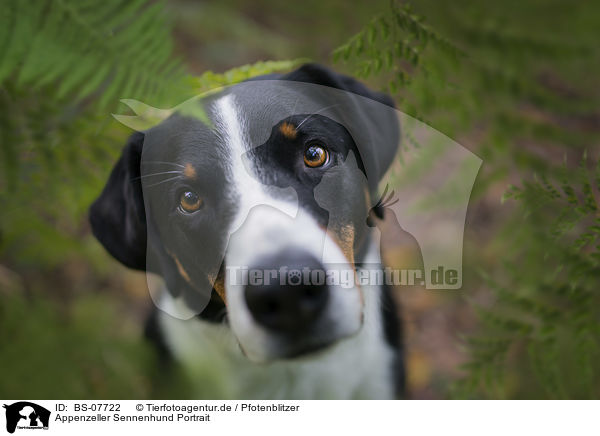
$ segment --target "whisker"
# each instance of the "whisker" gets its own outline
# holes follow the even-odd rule
[[[300,97],[298,97],[295,102],[295,103],[291,112],[291,115],[294,115],[295,113],[296,107],[299,101]]]
[[[393,189],[390,194],[388,196],[383,202],[384,203],[388,202],[394,197],[395,193],[395,192]]]
[[[395,200],[390,203],[384,205],[384,206],[389,208],[390,207],[395,204],[399,202],[399,200],[397,197]]]
[[[376,207],[383,205],[385,197],[386,197],[389,186],[387,183],[386,186],[381,196],[380,197],[379,201],[377,202]]]
[[[170,171],[155,173],[147,174],[129,179],[132,181],[143,179],[147,178],[148,177],[163,175],[168,174],[181,174],[181,171],[177,170],[178,171]]]
[[[182,178],[183,176],[181,175],[176,177],[174,177],[149,185],[143,187],[146,188],[154,187],[161,184],[168,182],[177,180]]]
[[[161,161],[144,161],[140,164],[144,165],[147,164],[163,164],[176,166],[181,168],[185,168],[184,165],[179,164],[171,162]]]
[[[298,129],[307,121],[313,116],[314,116],[328,109],[340,105],[338,104],[332,104],[334,105],[327,106],[321,109],[316,112],[309,115],[302,121],[300,122],[298,126],[296,126],[296,129]]]

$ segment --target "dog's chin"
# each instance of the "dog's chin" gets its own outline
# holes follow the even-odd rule
[[[312,343],[292,345],[277,353],[271,357],[270,361],[277,360],[283,361],[288,360],[300,360],[313,358],[326,353],[337,344],[339,343],[340,340],[328,341],[316,341]]]
[[[338,345],[347,339],[356,335],[361,330],[362,324],[357,330],[342,336],[334,338],[314,338],[310,340],[288,340],[279,339],[276,346],[267,351],[260,353],[255,352],[251,353],[245,351],[243,345],[239,343],[240,348],[243,354],[251,361],[257,364],[267,364],[277,362],[301,362],[321,357],[331,352]]]
[[[284,350],[279,350],[266,354],[246,353],[241,345],[239,345],[244,355],[252,362],[258,364],[267,364],[276,362],[297,361],[309,360],[325,354],[339,342],[337,341],[326,343],[319,343],[290,347],[288,347]]]

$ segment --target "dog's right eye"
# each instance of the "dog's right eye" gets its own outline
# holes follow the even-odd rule
[[[180,200],[180,209],[187,213],[192,213],[198,210],[202,207],[203,203],[202,198],[192,191],[188,190],[181,193],[179,200]]]

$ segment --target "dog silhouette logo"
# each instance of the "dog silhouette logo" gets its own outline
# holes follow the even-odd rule
[[[2,405],[6,410],[6,430],[10,433],[14,433],[16,429],[48,429],[50,416],[51,412],[43,407],[31,402],[22,401],[7,405]]]

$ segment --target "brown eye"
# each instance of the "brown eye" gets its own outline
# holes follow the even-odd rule
[[[180,206],[182,210],[189,213],[193,213],[201,208],[203,203],[202,199],[193,191],[186,191],[181,194],[180,199]]]
[[[304,161],[306,165],[312,168],[323,166],[328,160],[328,153],[326,149],[320,145],[314,144],[309,146],[305,149],[304,156]]]

